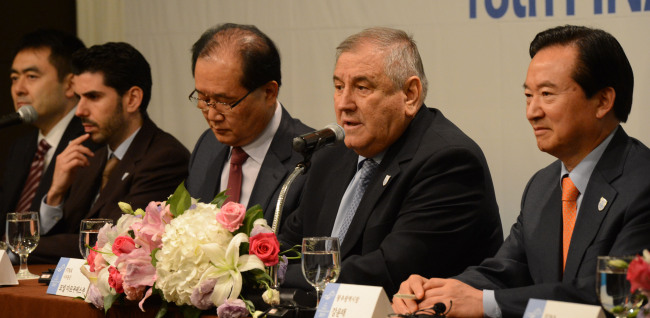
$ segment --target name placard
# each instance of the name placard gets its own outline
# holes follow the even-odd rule
[[[85,297],[90,284],[89,280],[83,275],[80,269],[85,264],[85,260],[81,259],[67,258],[61,258],[53,274],[46,293],[69,297]]]
[[[530,299],[528,303],[524,314],[524,318],[571,318],[575,317],[594,318],[605,318],[604,312],[600,306],[582,304],[566,302],[546,300],[536,299]]]
[[[385,292],[382,287],[346,284],[329,283],[324,291],[314,318],[344,318],[348,317],[361,318],[384,318],[392,312],[391,304]]]
[[[0,286],[9,285],[19,285],[18,281],[10,259],[5,250],[0,250]]]

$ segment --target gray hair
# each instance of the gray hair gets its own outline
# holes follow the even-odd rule
[[[383,27],[373,27],[352,35],[339,44],[336,51],[336,58],[337,62],[342,53],[348,52],[353,50],[363,43],[370,43],[376,46],[378,50],[385,51],[385,60],[384,71],[394,84],[395,89],[402,89],[407,79],[412,76],[417,76],[420,80],[423,88],[422,101],[426,98],[428,87],[428,81],[425,74],[422,61],[416,44],[411,35],[401,30]]]

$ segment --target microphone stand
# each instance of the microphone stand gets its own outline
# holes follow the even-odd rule
[[[277,201],[272,226],[272,230],[277,236],[279,229],[279,225],[282,215],[283,208],[287,193],[295,180],[300,175],[306,173],[311,164],[310,161],[312,153],[310,151],[303,153],[303,161],[297,164],[294,170],[287,178],[283,184]],[[272,284],[271,288],[278,290],[279,289],[278,278],[279,263],[270,267],[269,268],[269,274],[272,279]]]

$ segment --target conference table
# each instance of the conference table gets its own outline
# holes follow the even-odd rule
[[[30,280],[20,280],[18,285],[0,287],[0,317],[47,317],[51,318],[66,317],[95,317],[144,318],[155,317],[161,302],[157,296],[153,296],[144,303],[145,312],[141,311],[136,302],[115,303],[106,314],[101,310],[81,299],[47,294],[47,285],[39,283],[37,279]],[[31,273],[40,273],[56,267],[56,265],[28,265]],[[170,304],[166,317],[175,318],[183,318],[182,313],[174,306]],[[207,318],[217,318],[216,311],[213,309],[200,316]]]

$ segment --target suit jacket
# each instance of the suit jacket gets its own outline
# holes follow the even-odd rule
[[[294,169],[296,164],[303,160],[301,155],[292,150],[292,138],[313,130],[297,119],[293,119],[283,107],[281,122],[268,150],[253,188],[247,208],[260,204],[268,224],[272,224],[275,209],[280,190],[285,179]],[[219,192],[222,168],[228,159],[229,146],[219,142],[209,128],[200,137],[192,153],[189,168],[189,175],[186,181],[186,186],[191,196],[198,199],[202,202],[210,202]],[[297,206],[304,181],[304,177],[298,177],[294,182],[285,200],[282,219],[284,220]]]
[[[389,296],[397,291],[400,283],[414,273],[429,277],[446,277],[458,274],[469,265],[477,264],[497,251],[503,240],[501,224],[488,166],[480,147],[438,111],[423,105],[402,136],[388,148],[374,176],[367,187],[341,247],[342,268],[338,282],[383,286]],[[300,244],[302,237],[319,236],[330,236],[342,197],[356,170],[358,155],[344,146],[337,146],[316,153],[307,179],[298,211],[291,215],[280,232],[280,240],[289,245]],[[283,287],[297,287],[308,288],[298,265],[290,265]]]
[[[103,170],[108,154],[108,147],[101,147],[90,160],[90,165],[79,170],[63,204],[63,217],[46,236],[41,236],[38,246],[30,256],[30,262],[56,263],[60,257],[81,257],[78,244],[79,229],[81,220],[87,218],[111,218],[115,224],[122,214],[118,206],[119,201],[130,203],[134,209],[146,207],[150,201],[164,201],[186,177],[189,152],[181,143],[172,136],[158,128],[149,118],[144,118],[140,131],[136,135],[124,156],[111,173],[105,188],[101,191],[97,200],[93,202],[99,190]]]
[[[650,246],[650,150],[638,140],[630,138],[620,126],[616,133],[593,171],[584,194],[572,236],[564,273],[562,275],[562,221],[560,176],[561,162],[557,161],[536,173],[530,180],[523,194],[520,214],[508,237],[495,257],[485,260],[480,266],[471,268],[456,278],[479,289],[494,289],[496,300],[505,317],[521,317],[529,298],[535,298],[597,304],[595,281],[597,256],[602,255],[618,256],[635,254]]]
[[[16,206],[20,198],[24,185],[29,173],[31,164],[37,149],[38,129],[35,128],[27,134],[17,139],[10,149],[7,159],[2,183],[0,183],[0,214],[3,224],[0,228],[0,236],[4,235],[5,229],[4,222],[6,213],[15,211]],[[84,130],[80,118],[74,116],[66,128],[59,143],[56,147],[54,154],[51,161],[41,177],[40,183],[30,209],[32,211],[39,211],[41,201],[50,188],[53,174],[56,163],[56,158],[67,146],[70,141],[84,134]],[[96,150],[99,146],[89,141],[83,144],[92,150]]]

